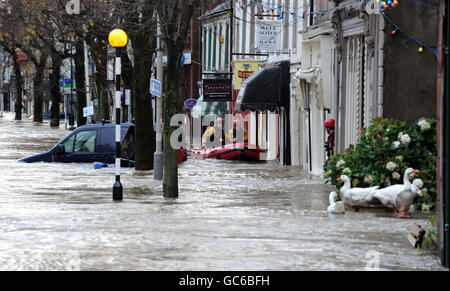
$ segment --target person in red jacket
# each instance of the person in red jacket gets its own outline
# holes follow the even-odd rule
[[[333,119],[327,119],[324,123],[324,127],[326,128],[328,135],[328,137],[325,143],[325,146],[324,146],[327,153],[327,155],[328,159],[331,155],[334,155],[335,139],[335,120]]]

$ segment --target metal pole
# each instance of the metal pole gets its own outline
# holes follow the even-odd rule
[[[65,129],[69,128],[68,127],[67,124],[68,126],[67,113],[67,107],[68,109],[67,102],[67,94],[64,94],[64,109]]]
[[[156,97],[156,150],[154,154],[154,180],[163,180],[163,157],[162,134],[162,93],[160,97]],[[158,45],[157,52],[157,80],[162,83],[163,75],[163,51],[162,44],[160,23],[158,17],[157,30],[157,41]]]
[[[445,110],[444,114],[445,126],[445,134],[444,139],[445,149],[444,159],[448,160],[450,152],[450,123],[449,119],[450,109],[450,102],[449,98],[450,94],[450,57],[449,53],[450,45],[450,32],[449,9],[449,5],[448,1],[442,1],[445,13],[444,22],[446,34],[445,39],[446,39],[445,48],[445,60],[446,64],[445,69]],[[449,267],[450,254],[449,245],[450,238],[449,233],[449,207],[450,195],[449,197],[450,188],[449,190],[450,182],[449,176],[450,170],[450,166],[448,162],[446,162],[444,171],[445,177],[445,194],[444,192],[445,212],[444,216],[445,218],[444,232],[445,238],[444,237],[445,251],[445,267]]]
[[[0,55],[2,63],[0,65],[0,117],[3,117],[4,105],[4,101],[3,84],[3,77],[4,79],[3,72],[3,58],[2,53],[0,50]]]
[[[88,51],[88,47],[86,43],[86,41],[84,41],[84,53],[85,63],[84,61],[85,69],[85,73],[86,99],[86,106],[91,106],[91,96],[90,92],[89,75],[89,66]],[[91,122],[92,118],[91,116],[90,116],[87,117]]]
[[[234,29],[233,24],[234,26],[234,20],[233,22],[234,14],[234,2],[233,0],[229,1],[231,2],[230,21],[230,52],[229,69],[230,73],[233,73],[232,63],[233,59],[233,50],[234,38],[233,40],[234,35],[233,33]]]
[[[4,105],[4,95],[3,91],[0,91],[0,117],[3,117]],[[0,85],[3,86],[3,85],[0,81]],[[4,76],[0,76],[1,77],[2,77]]]
[[[128,107],[127,114],[128,118],[127,118],[130,123],[132,122],[131,104],[131,91],[130,89],[126,89],[125,92],[125,99]]]
[[[115,163],[115,170],[116,180],[113,186],[113,200],[118,201],[122,200],[123,194],[123,189],[122,185],[120,181],[121,153],[121,131],[120,120],[121,98],[120,83],[121,67],[120,48],[116,48],[116,60],[115,64],[116,70],[116,97],[115,101],[116,113],[116,127],[115,140],[116,144]]]
[[[70,112],[75,118],[72,106],[73,98],[73,58],[70,58],[70,67],[71,65],[70,72],[70,77],[71,81],[70,88],[71,92],[70,97],[69,108],[70,106]],[[71,121],[75,119],[70,119],[69,117],[69,125],[72,126],[75,124]],[[71,45],[71,52],[73,55],[73,45]]]

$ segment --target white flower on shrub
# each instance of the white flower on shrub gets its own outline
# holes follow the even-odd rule
[[[351,173],[351,169],[347,167],[348,168],[344,168],[342,173],[344,174],[347,173]]]
[[[402,135],[403,137],[403,132],[400,132],[398,135],[398,139],[401,139]]]
[[[364,182],[367,183],[371,183],[373,181],[373,177],[370,175],[368,175],[364,177]]]
[[[392,175],[393,179],[398,180],[400,180],[401,176],[398,172],[393,172]]]
[[[408,145],[411,141],[411,139],[409,135],[407,134],[403,134],[405,135],[402,135],[401,139],[401,143],[404,145]]]
[[[400,145],[401,144],[400,141],[395,141],[394,143],[393,141],[394,148],[398,148]]]
[[[336,163],[336,167],[339,168],[343,166],[344,164],[345,166],[345,161],[341,159],[342,160],[340,160]]]
[[[422,180],[418,178],[419,179],[414,179],[413,182],[414,185],[420,189],[423,187],[423,182]]]
[[[386,165],[386,169],[391,170],[389,171],[393,171],[399,166],[395,163],[390,161],[390,163],[389,161]]]
[[[425,120],[420,120],[418,123],[419,127],[420,125],[421,131],[425,131],[431,128],[431,125]]]

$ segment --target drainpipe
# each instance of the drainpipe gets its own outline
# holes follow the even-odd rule
[[[441,0],[442,4],[444,8],[445,18],[444,26],[446,24],[446,33],[447,31],[446,40],[445,56],[446,60],[445,83],[445,113],[444,120],[446,121],[445,128],[445,138],[444,142],[445,146],[445,158],[447,161],[450,153],[450,132],[449,134],[450,126],[449,116],[450,112],[450,103],[449,99],[450,89],[450,60],[449,56],[450,38],[450,25],[448,11],[449,5],[447,1]],[[445,201],[444,199],[445,207],[445,226],[444,224],[445,238],[444,240],[445,244],[445,265],[448,269],[449,265],[449,240],[449,204],[450,194],[449,187],[450,183],[449,176],[450,170],[450,166],[448,162],[446,162],[445,171],[444,170],[445,180]]]
[[[378,44],[378,95],[377,102],[378,100],[377,109],[377,117],[383,117],[383,102],[384,96],[383,98],[384,76],[384,46],[385,36],[384,32],[385,24],[385,20],[380,15],[379,19],[378,36],[379,43]]]
[[[335,134],[335,140],[337,135],[338,139],[339,137],[339,141],[336,143],[337,147],[336,151],[339,153],[342,152],[343,148],[341,140],[345,140],[344,139],[341,133],[342,131],[342,111],[343,107],[342,102],[342,73],[343,69],[342,56],[342,51],[340,51],[336,54],[338,54],[337,62],[338,66],[337,73],[337,95],[338,101],[337,108],[338,112],[337,117],[337,130]]]

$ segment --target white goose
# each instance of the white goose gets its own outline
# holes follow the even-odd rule
[[[417,176],[417,170],[411,168],[407,168],[404,173],[403,184],[396,184],[382,189],[376,190],[373,197],[379,200],[384,205],[388,207],[394,208],[394,212],[397,217],[409,217],[409,211],[410,207],[413,202],[416,195],[423,196],[419,188],[410,182],[409,178],[411,173]]]
[[[351,205],[368,206],[370,201],[373,199],[374,191],[380,187],[376,186],[364,188],[357,187],[351,188],[350,184],[350,180],[348,176],[342,175],[336,180],[340,181],[344,181],[344,185],[340,188],[341,196],[344,202]]]
[[[337,196],[337,193],[334,191],[332,191],[329,196],[329,200],[330,204],[328,207],[327,212],[337,214],[341,214],[345,213],[345,210],[344,203],[345,202],[341,201],[336,202],[335,200]]]

